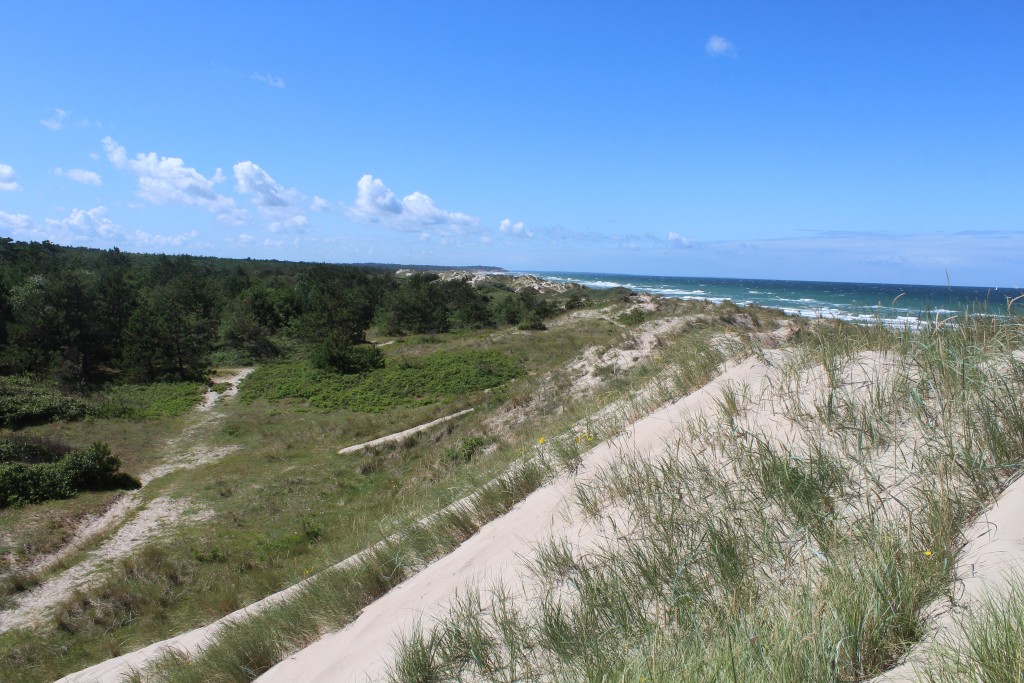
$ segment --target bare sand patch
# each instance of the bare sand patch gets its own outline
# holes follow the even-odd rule
[[[44,620],[51,609],[78,590],[83,590],[101,581],[105,575],[102,571],[113,562],[126,557],[143,544],[165,529],[181,524],[196,523],[209,518],[211,513],[193,507],[186,501],[162,497],[154,500],[123,526],[109,539],[82,561],[26,593],[15,597],[15,607],[0,613],[0,632],[16,628],[23,628],[38,624]]]
[[[358,451],[365,448],[402,440],[407,437],[474,411],[472,407],[441,418],[398,432],[394,433],[369,441],[343,448],[338,451],[339,455]]]

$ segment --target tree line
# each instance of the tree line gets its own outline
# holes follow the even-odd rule
[[[538,328],[556,307],[532,289],[516,293],[497,285],[477,289],[462,279],[442,279],[427,271],[406,275],[374,267],[179,256],[129,254],[121,251],[63,247],[46,242],[29,244],[0,237],[0,373],[45,375],[57,379],[66,387],[82,387],[119,379],[140,382],[204,378],[214,353],[254,360],[297,351],[307,353],[319,367],[342,372],[358,372],[383,365],[383,355],[366,340],[371,325],[386,335],[434,333],[507,324]]]

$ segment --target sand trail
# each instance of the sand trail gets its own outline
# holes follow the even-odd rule
[[[160,497],[144,505],[140,490],[120,495],[103,514],[86,519],[80,526],[73,539],[56,553],[37,559],[28,569],[33,572],[44,572],[56,566],[63,560],[130,518],[114,535],[92,551],[81,561],[13,599],[14,607],[0,612],[0,633],[15,628],[29,627],[42,621],[56,605],[70,597],[77,590],[82,590],[104,579],[104,570],[114,562],[130,555],[134,550],[164,531],[177,525],[201,522],[209,517],[208,511],[197,509],[186,501]],[[174,471],[194,468],[214,461],[233,451],[235,447],[212,448],[201,441],[181,453],[182,442],[202,437],[212,423],[224,416],[212,410],[220,399],[237,396],[239,383],[252,372],[253,368],[227,371],[214,379],[231,385],[222,392],[208,391],[194,411],[195,418],[188,424],[181,435],[168,441],[165,449],[172,455],[166,461],[139,476],[143,486]]]

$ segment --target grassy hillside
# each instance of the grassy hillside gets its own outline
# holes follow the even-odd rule
[[[55,422],[24,428],[23,433],[59,438],[72,444],[106,441],[134,476],[170,468],[134,494],[138,505],[121,521],[42,572],[32,570],[33,562],[65,546],[80,526],[124,498],[116,492],[87,494],[74,499],[2,511],[5,607],[11,608],[101,551],[119,533],[155,510],[180,511],[131,552],[104,563],[99,580],[67,595],[51,610],[41,611],[35,625],[0,633],[0,665],[15,681],[47,680],[207,622],[317,573],[470,493],[508,470],[543,435],[552,435],[606,403],[631,392],[631,374],[606,377],[602,394],[561,395],[559,391],[573,381],[563,366],[587,347],[611,350],[632,344],[639,329],[617,322],[621,313],[637,305],[618,293],[594,296],[593,307],[566,312],[549,331],[520,331],[513,327],[406,336],[380,348],[387,365],[366,375],[339,376],[312,368],[301,356],[267,363],[242,382],[239,398],[220,401],[212,414],[157,410],[140,395],[133,415]],[[516,501],[548,475],[540,469],[521,472],[519,480],[492,487],[470,519],[448,519],[455,527],[416,551],[424,558],[440,552]],[[704,339],[716,327],[726,328],[710,304],[666,302],[648,317],[693,315],[693,339]],[[476,412],[401,441],[339,456],[337,449],[420,424],[468,407]],[[365,597],[345,608],[317,599],[328,611],[324,624],[338,623],[360,606]],[[197,458],[203,462],[195,468],[172,469]],[[424,560],[420,558],[402,570],[411,572]],[[425,543],[417,534],[405,543]]]

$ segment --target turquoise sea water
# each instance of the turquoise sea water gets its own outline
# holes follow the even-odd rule
[[[544,279],[580,283],[588,286],[604,288],[622,286],[638,291],[685,299],[704,299],[718,302],[730,300],[739,305],[755,304],[784,310],[789,313],[809,317],[837,318],[857,322],[870,322],[881,318],[889,324],[917,325],[923,321],[965,312],[1006,315],[1008,311],[1008,302],[1024,294],[1022,289],[959,287],[866,283],[850,283],[772,280],[629,275],[617,274],[557,272],[530,272]],[[1024,298],[1012,305],[1013,314],[1024,314]]]

